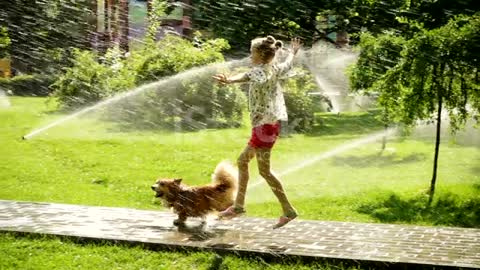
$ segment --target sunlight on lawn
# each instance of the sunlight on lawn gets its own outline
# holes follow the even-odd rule
[[[248,124],[239,129],[205,130],[196,132],[148,131],[122,131],[114,125],[88,118],[77,119],[54,128],[32,140],[23,141],[19,138],[27,131],[60,117],[58,113],[50,113],[51,104],[45,103],[45,99],[12,98],[12,107],[2,110],[2,145],[0,153],[5,158],[1,160],[2,174],[0,198],[5,199],[60,202],[66,203],[160,209],[148,188],[156,177],[183,177],[185,183],[192,185],[208,183],[214,166],[222,160],[235,161],[250,136]],[[281,177],[288,194],[304,219],[348,220],[353,221],[375,221],[376,217],[358,210],[364,205],[382,201],[394,193],[402,198],[425,197],[431,175],[433,146],[428,137],[392,137],[388,138],[386,151],[381,152],[381,141],[367,143],[315,162]],[[281,173],[306,160],[313,159],[324,153],[380,130],[382,126],[372,122],[356,133],[346,125],[359,125],[358,121],[369,118],[368,114],[355,113],[342,116],[319,115],[321,123],[328,126],[326,134],[319,125],[314,133],[280,138],[272,157],[272,167],[275,172]],[[475,197],[478,192],[479,175],[477,171],[480,158],[478,147],[455,144],[448,140],[442,143],[438,184],[438,196],[453,195],[466,199]],[[281,213],[273,194],[258,174],[254,160],[250,167],[251,177],[247,200],[248,216],[276,216]],[[337,129],[329,124],[343,121],[342,125]]]

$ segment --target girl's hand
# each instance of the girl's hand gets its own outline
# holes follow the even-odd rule
[[[224,74],[217,74],[211,77],[216,80],[218,80],[216,81],[223,85],[229,83],[229,81],[226,75]]]
[[[301,46],[301,42],[299,38],[293,38],[290,45],[293,52],[295,54],[297,53]]]

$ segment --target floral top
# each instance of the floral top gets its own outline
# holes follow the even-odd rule
[[[283,95],[281,88],[278,84],[280,78],[286,74],[291,69],[293,61],[293,55],[292,52],[283,63],[277,64],[270,64],[256,65],[244,75],[249,79],[250,84],[249,91],[249,109],[252,126],[255,127],[265,124],[272,124],[280,120],[285,121],[288,119],[287,112]]]

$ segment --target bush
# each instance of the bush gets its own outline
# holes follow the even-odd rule
[[[35,74],[48,72],[54,68],[56,73],[62,72],[60,68],[63,64],[58,62],[50,57],[53,51],[64,50],[68,50],[73,47],[86,49],[90,47],[89,33],[92,29],[91,24],[92,13],[90,0],[76,0],[74,1],[66,0],[30,1],[16,0],[10,1],[3,1],[0,10],[1,24],[8,28],[12,44],[9,51],[13,61],[13,68],[20,72],[28,74]]]
[[[112,109],[114,113],[110,113],[113,118],[131,126],[145,128],[154,128],[163,127],[186,130],[206,128],[238,126],[241,122],[243,109],[246,103],[244,95],[237,86],[219,87],[210,77],[218,71],[213,67],[207,67],[192,71],[187,75],[171,79],[165,78],[193,68],[225,61],[221,52],[228,47],[228,43],[222,39],[209,40],[202,43],[200,47],[187,40],[177,36],[169,35],[156,44],[147,42],[145,47],[132,53],[127,62],[128,69],[135,74],[135,84],[140,85],[147,83],[156,82],[154,86],[135,97],[121,102],[121,106]]]
[[[216,39],[207,41],[202,44],[201,48],[197,48],[193,43],[180,37],[172,35],[168,35],[156,44],[148,44],[143,48],[137,51],[132,52],[131,57],[129,57],[129,64],[132,70],[136,71],[136,81],[137,85],[147,82],[157,81],[160,78],[173,75],[191,68],[224,61],[222,51],[229,48],[228,43],[222,39]]]
[[[110,49],[102,59],[99,58],[94,52],[88,51],[74,50],[73,67],[67,68],[65,73],[59,77],[57,81],[51,86],[54,90],[54,96],[57,97],[62,108],[71,109],[93,104],[118,92],[127,90],[134,87],[134,74],[129,73],[124,67],[124,60],[121,59],[121,55],[119,49]],[[101,64],[100,60],[104,60]]]
[[[184,80],[175,79],[162,81],[137,95],[123,100],[116,106],[112,106],[108,111],[109,119],[118,122],[127,127],[142,128],[165,128],[179,130],[193,130],[207,128],[236,127],[240,125],[246,102],[245,96],[237,86],[220,87],[212,82],[210,72],[205,72]]]
[[[8,33],[6,27],[0,27],[0,59],[7,57],[9,55],[8,52],[9,47],[11,42],[10,38],[8,37]]]
[[[239,85],[218,86],[210,76],[218,72],[216,66],[203,66],[224,61],[221,51],[229,47],[227,42],[221,39],[209,40],[199,46],[177,36],[167,36],[156,44],[148,41],[144,48],[133,51],[125,58],[116,50],[110,50],[102,60],[92,52],[77,50],[74,54],[74,66],[66,71],[53,86],[60,103],[65,108],[73,108],[92,104],[120,92],[143,84],[143,90],[139,93],[118,101],[115,105],[105,109],[104,114],[106,119],[120,123],[123,127],[146,128],[165,128],[186,130],[206,128],[232,127],[241,125],[244,110],[246,106],[246,99]],[[283,84],[285,91],[285,99],[289,117],[289,127],[298,132],[306,132],[312,128],[314,121],[314,111],[313,100],[307,93],[317,88],[311,75],[302,70],[298,70],[299,75],[285,80]],[[200,66],[205,67],[200,69],[191,69]],[[167,78],[178,74],[178,77]],[[189,73],[181,73],[189,69]]]
[[[308,93],[316,89],[317,87],[311,75],[304,70],[300,69],[295,70],[299,75],[287,79],[282,85],[284,89],[284,96],[288,114],[289,122],[289,130],[293,130],[299,132],[308,132],[313,127],[315,119],[314,115],[315,109],[313,98]]]
[[[41,75],[21,75],[11,78],[0,78],[0,89],[7,90],[11,91],[14,95],[23,96],[46,96],[50,94],[50,85],[54,82],[55,78],[51,76]]]
[[[172,79],[168,77],[196,67],[224,61],[221,51],[229,46],[225,41],[220,39],[206,41],[199,48],[189,41],[176,36],[167,36],[156,44],[147,41],[145,47],[131,52],[130,56],[122,57],[116,50],[110,50],[103,59],[88,51],[79,51],[75,53],[74,66],[66,71],[54,85],[55,93],[62,107],[67,108],[89,105],[111,96],[117,92],[124,91],[142,85],[144,91],[119,101],[105,110],[104,115],[108,120],[115,121],[126,127],[143,128],[157,128],[161,127],[191,129],[211,127],[238,126],[242,119],[242,112],[246,102],[244,95],[237,86],[218,87],[210,77],[216,72],[216,67],[210,67],[199,69]]]

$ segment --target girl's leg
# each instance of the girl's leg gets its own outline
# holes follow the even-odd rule
[[[255,155],[255,149],[247,145],[246,147],[240,155],[237,161],[238,171],[239,172],[238,179],[238,189],[236,199],[234,205],[235,208],[243,210],[245,202],[246,191],[249,178],[249,170],[248,165],[251,160]]]
[[[260,175],[265,179],[278,199],[280,203],[285,217],[291,218],[295,218],[297,215],[296,211],[290,203],[287,197],[282,185],[280,181],[271,171],[270,165],[270,161],[271,149],[267,148],[260,148],[256,150],[256,156]]]
[[[244,212],[244,207],[246,191],[249,177],[248,164],[251,159],[255,156],[255,149],[249,146],[248,145],[240,155],[237,162],[239,174],[238,179],[238,188],[237,195],[235,200],[234,205],[229,207],[223,211],[219,212],[218,217],[221,219],[228,219],[236,217]]]

